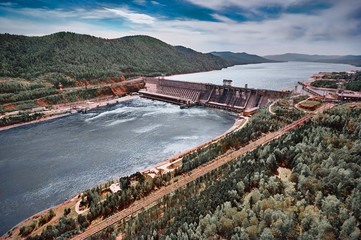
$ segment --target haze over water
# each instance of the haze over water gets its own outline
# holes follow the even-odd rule
[[[131,174],[150,167],[175,154],[198,145],[226,131],[233,125],[235,117],[225,113],[210,109],[200,108],[180,109],[177,105],[143,99],[133,99],[108,108],[95,110],[87,114],[76,114],[61,118],[14,128],[0,132],[0,236],[20,221],[38,212],[56,205],[82,191],[113,178]],[[305,81],[314,73],[322,71],[345,71],[355,69],[361,69],[350,65],[317,63],[289,62],[285,63],[271,63],[236,66],[218,71],[173,76],[172,79],[199,82],[208,82],[221,85],[223,79],[232,79],[234,86],[243,86],[247,83],[249,87],[281,90],[286,89],[292,89],[298,81]]]

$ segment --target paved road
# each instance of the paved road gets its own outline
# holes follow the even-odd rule
[[[217,168],[256,148],[269,142],[281,136],[291,130],[304,124],[312,118],[313,114],[309,114],[304,117],[275,132],[270,133],[253,142],[250,143],[246,146],[222,156],[218,157],[214,160],[206,165],[203,165],[192,171],[191,174],[178,177],[178,181],[151,194],[145,198],[135,203],[128,208],[121,211],[102,221],[91,227],[84,232],[73,237],[72,239],[85,239],[93,235],[128,216],[129,216],[145,207],[149,206],[166,195],[196,179]],[[332,104],[326,104],[315,113],[318,113],[334,106]]]

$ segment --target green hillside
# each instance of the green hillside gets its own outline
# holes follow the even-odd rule
[[[210,54],[203,54],[190,49],[172,46],[157,39],[146,36],[134,36],[115,39],[106,39],[66,32],[61,32],[41,37],[29,37],[16,35],[0,34],[0,77],[18,77],[29,79],[48,73],[61,73],[72,77],[77,80],[102,79],[109,77],[116,77],[124,73],[128,76],[137,75],[147,75],[170,74],[185,73],[220,69],[232,65],[228,62]]]
[[[263,63],[274,62],[278,62],[273,60],[272,60],[261,57],[257,55],[248,54],[244,52],[240,53],[226,52],[211,52],[211,54],[222,58],[226,60],[235,65],[250,64]]]

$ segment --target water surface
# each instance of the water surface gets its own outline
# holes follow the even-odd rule
[[[210,109],[200,108],[180,109],[177,105],[137,98],[129,101],[122,102],[115,106],[94,111],[87,114],[76,114],[61,118],[14,128],[0,132],[0,236],[17,223],[38,212],[58,204],[78,193],[105,181],[134,173],[152,166],[173,155],[196,146],[210,139],[223,133],[233,125],[235,117],[226,113]]]
[[[236,66],[214,71],[189,74],[177,75],[166,77],[169,79],[196,82],[211,83],[221,85],[223,84],[223,79],[229,79],[233,80],[233,86],[244,87],[246,83],[251,88],[269,89],[276,90],[293,90],[298,81],[307,81],[314,73],[323,72],[333,72],[355,70],[361,69],[360,67],[355,67],[351,65],[343,64],[318,63],[308,62],[284,62],[282,63],[267,63],[243,65]]]

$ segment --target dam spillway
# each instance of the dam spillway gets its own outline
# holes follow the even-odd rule
[[[288,91],[280,91],[242,87],[237,87],[231,86],[231,80],[224,80],[224,85],[217,85],[213,84],[179,81],[156,78],[145,78],[145,88],[139,91],[142,97],[157,100],[164,101],[184,106],[199,105],[227,110],[237,112],[243,112],[250,109],[257,109],[263,106],[269,102],[277,99],[289,96],[292,92]]]

